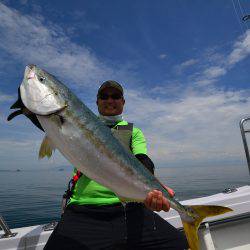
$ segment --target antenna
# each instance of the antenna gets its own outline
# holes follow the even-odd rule
[[[245,21],[250,20],[250,15],[247,15],[243,16],[242,20]]]
[[[231,0],[233,7],[236,18],[240,26],[242,33],[243,35],[244,33],[244,28],[249,29],[249,26],[247,22],[245,21],[250,20],[250,14],[247,14],[245,9],[243,7],[240,1],[241,0],[237,0],[237,1],[237,2],[235,2],[236,0],[234,1],[235,0]]]
[[[245,21],[249,18],[244,18],[250,15],[247,15],[245,10],[242,5],[241,6],[240,0],[238,0],[238,4],[241,14],[243,18],[242,17],[242,21]],[[244,23],[247,29],[248,29],[248,25],[246,22]]]

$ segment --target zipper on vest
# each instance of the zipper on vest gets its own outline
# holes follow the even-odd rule
[[[155,219],[156,215],[154,211],[153,213],[153,229],[155,232],[156,228],[156,223]]]
[[[124,213],[124,223],[125,227],[124,234],[124,238],[127,242],[127,218],[126,207],[126,203],[124,203],[122,202],[123,209]]]

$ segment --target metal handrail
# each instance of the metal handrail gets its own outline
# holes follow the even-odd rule
[[[0,239],[2,238],[6,238],[13,237],[17,235],[17,233],[12,233],[8,226],[1,215],[0,216],[0,226],[3,230],[4,231],[4,235],[0,235]]]
[[[247,161],[249,172],[250,175],[250,158],[248,146],[246,137],[246,133],[249,133],[250,131],[249,129],[245,129],[244,127],[244,123],[250,120],[250,117],[246,118],[241,119],[240,124],[239,122],[242,137],[244,149],[245,151]]]
[[[250,219],[250,213],[248,212],[245,213],[229,217],[216,220],[212,221],[206,221],[201,224],[200,228],[202,228],[206,227],[207,222],[211,228],[212,225],[213,226],[220,225],[225,223],[239,221],[247,219]]]

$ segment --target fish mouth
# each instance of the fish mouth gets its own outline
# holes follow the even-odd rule
[[[27,76],[28,81],[29,79],[33,79],[35,77],[35,73],[32,71],[30,71]]]
[[[54,85],[53,81],[47,76],[46,71],[40,70],[36,65],[32,64],[25,67],[24,79],[20,87],[20,93],[21,99],[25,107],[33,113],[37,115],[49,115],[60,111],[66,107],[65,101],[60,98],[54,89]]]
[[[27,81],[32,80],[30,81],[35,80],[36,76],[35,70],[36,66],[37,65],[32,64],[28,65],[27,65],[25,69],[24,78],[28,79],[27,80]],[[48,92],[45,96],[41,97],[41,99],[35,98],[30,97],[32,96],[26,96],[27,99],[31,102],[36,103],[37,101],[37,103],[41,102],[45,99],[49,97],[51,95],[57,94],[53,91]],[[30,85],[32,84],[31,82]],[[22,97],[22,94],[21,95]]]
[[[35,77],[35,73],[34,70],[36,66],[37,65],[31,64],[29,66],[28,64],[25,68],[25,71],[24,76],[28,79]]]

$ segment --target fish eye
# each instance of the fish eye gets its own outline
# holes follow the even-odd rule
[[[42,82],[44,82],[46,78],[42,76],[40,78],[39,76],[39,81]]]

